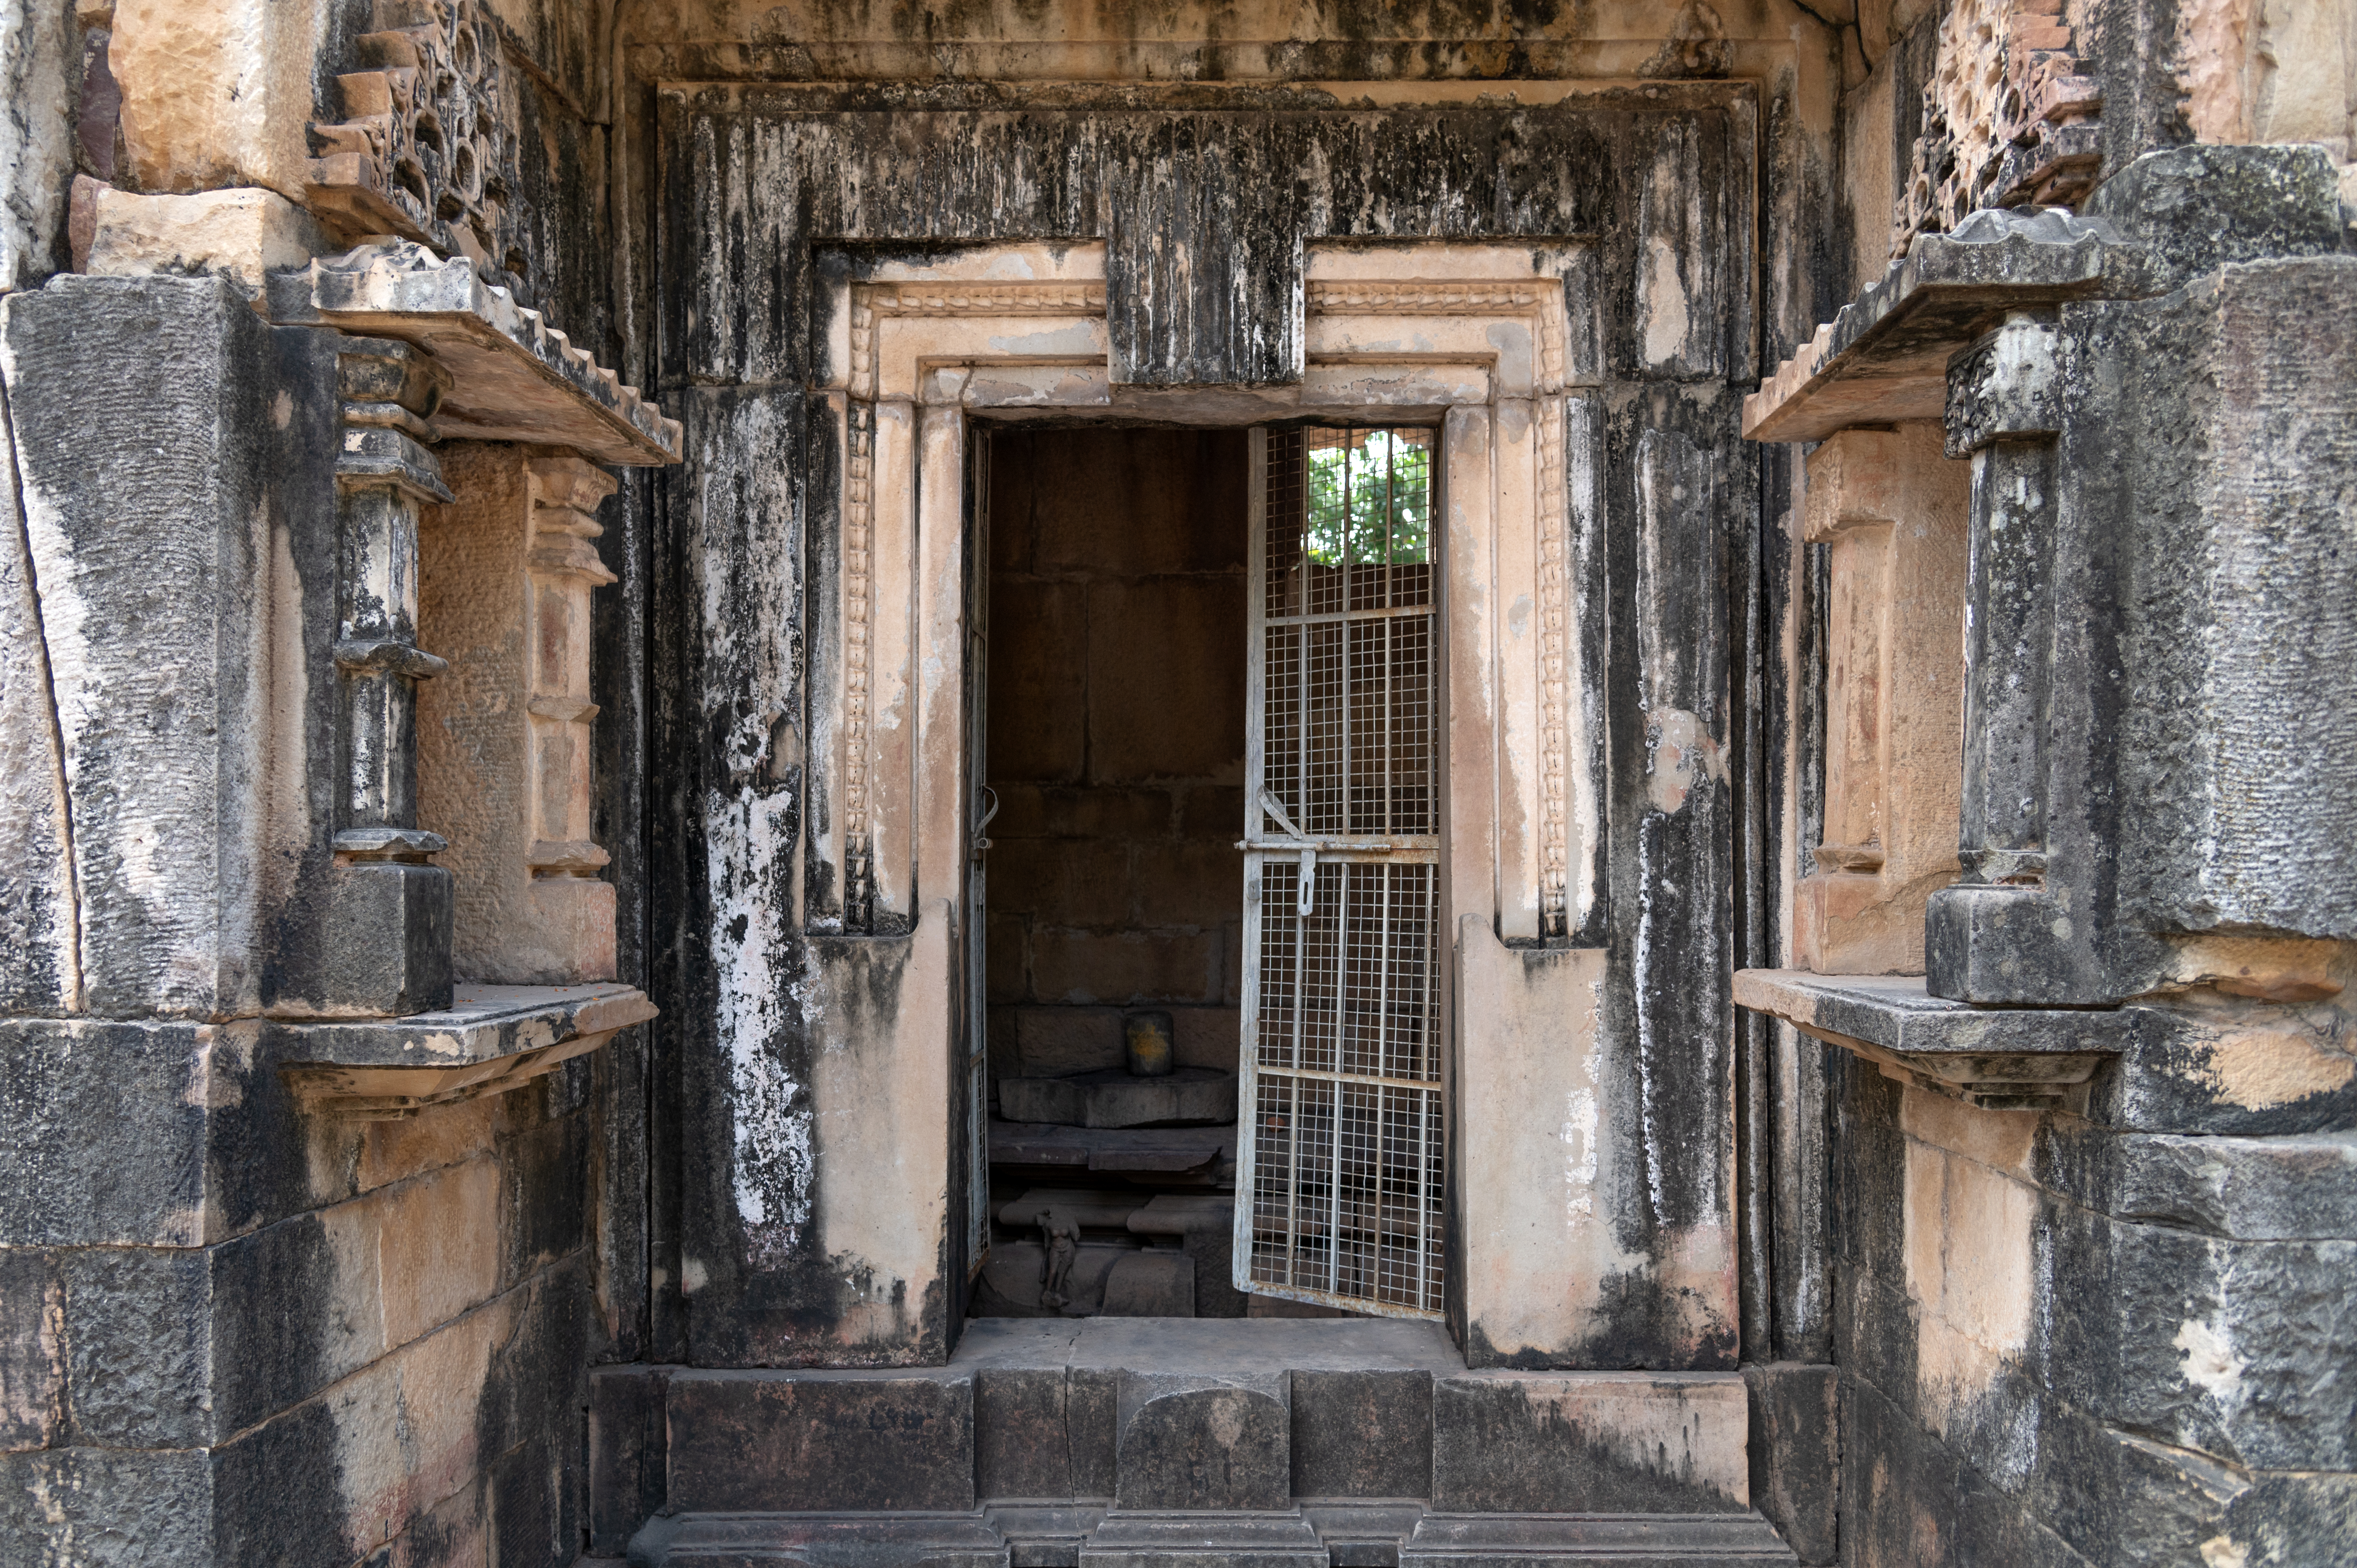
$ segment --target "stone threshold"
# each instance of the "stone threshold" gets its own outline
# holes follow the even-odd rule
[[[264,1042],[296,1096],[318,1109],[370,1120],[401,1119],[431,1106],[513,1089],[605,1044],[619,1029],[654,1018],[659,1011],[640,990],[617,983],[555,986],[460,985],[449,1008],[396,1017],[266,1022]]]
[[[2135,1009],[2068,1009],[1986,1006],[1931,996],[1921,976],[1828,976],[1803,972],[1758,969],[1737,972],[1733,997],[1740,1007],[1785,1020],[1810,1036],[1841,1047],[1874,1063],[1895,1079],[1989,1108],[2062,1109],[2079,1096],[2104,1063],[2133,1049],[2144,1025]]]

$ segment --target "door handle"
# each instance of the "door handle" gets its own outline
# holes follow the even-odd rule
[[[974,822],[972,854],[974,864],[980,864],[984,853],[991,847],[991,840],[985,836],[984,832],[999,809],[999,803],[994,789],[986,785],[978,789],[977,802],[982,808],[980,817]]]
[[[1297,915],[1304,919],[1314,912],[1316,897],[1316,870],[1318,851],[1314,844],[1304,843],[1299,851],[1297,903]],[[1264,787],[1258,792],[1257,802],[1260,809],[1274,820],[1286,835],[1300,842],[1308,837],[1294,823],[1273,790]]]

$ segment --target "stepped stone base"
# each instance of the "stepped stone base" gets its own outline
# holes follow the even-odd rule
[[[1745,1383],[1737,1374],[1468,1371],[1437,1325],[1372,1320],[1168,1319],[974,1320],[948,1367],[881,1371],[605,1369],[593,1390],[593,1551],[629,1551],[636,1565],[799,1563],[820,1568],[1478,1568],[1587,1562],[1767,1564],[1795,1560],[1749,1503]]]

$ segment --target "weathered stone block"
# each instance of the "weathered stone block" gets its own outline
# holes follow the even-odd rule
[[[930,1372],[681,1372],[671,1380],[668,1502],[684,1511],[869,1511],[970,1509],[974,1501],[974,1378],[967,1369]]]
[[[234,1559],[215,1555],[209,1528],[214,1501],[210,1468],[203,1450],[125,1450],[94,1447],[62,1447],[0,1455],[0,1560],[26,1563],[100,1561],[130,1568],[223,1568]]]
[[[1006,1078],[999,1084],[1001,1114],[1006,1121],[1102,1129],[1185,1124],[1204,1125],[1232,1123],[1236,1113],[1236,1077],[1232,1070],[1183,1067],[1156,1078],[1132,1076],[1124,1066],[1081,1074],[1049,1078]]]
[[[1232,1511],[1112,1512],[1080,1543],[1076,1563],[1085,1568],[1320,1568],[1330,1562],[1330,1553],[1314,1528],[1297,1511]]]
[[[214,1318],[209,1255],[202,1250],[134,1248],[77,1248],[58,1253],[58,1271],[64,1287],[70,1443],[94,1447],[155,1449],[202,1447],[214,1439],[217,1424]],[[236,1369],[220,1369],[233,1379]]]
[[[68,1376],[64,1283],[54,1255],[41,1248],[0,1247],[0,1453],[50,1447],[65,1432]]]
[[[984,1498],[1066,1498],[1090,1495],[1076,1486],[1071,1461],[1083,1445],[1110,1449],[1114,1436],[1109,1406],[1094,1412],[1102,1418],[1092,1430],[1085,1421],[1078,1431],[1071,1425],[1075,1412],[1068,1369],[1061,1367],[983,1367],[976,1369],[974,1400],[977,1492]]]
[[[304,746],[264,746],[264,732],[287,725],[284,691],[303,691],[302,585],[285,575],[289,508],[328,505],[327,454],[309,450],[319,389],[282,374],[280,340],[225,280],[66,276],[0,302],[7,389],[62,757],[79,891],[81,977],[85,1005],[102,1016],[162,1013],[211,1018],[254,1011],[261,998],[268,898],[313,838],[305,811],[274,811],[271,801],[303,800]]]
[[[2086,1348],[2115,1369],[2116,1385],[2089,1389],[2085,1405],[2109,1421],[2255,1468],[2335,1470],[2357,1469],[2357,1310],[2346,1285],[2357,1264],[2357,1240],[2232,1241],[2124,1221],[2089,1221],[2108,1257],[2069,1260],[2108,1282],[2108,1298],[2086,1330]]]
[[[1194,1317],[1195,1264],[1183,1251],[1148,1251],[1128,1254],[1116,1261],[1106,1275],[1101,1315],[1113,1317]]]
[[[1270,1510],[1286,1509],[1290,1499],[1289,1391],[1284,1372],[1231,1375],[1125,1370],[1121,1374],[1115,1505],[1126,1510]]]
[[[93,236],[82,271],[91,275],[114,276],[213,274],[229,279],[251,296],[262,295],[267,271],[303,265],[328,244],[311,215],[272,190],[251,188],[210,190],[186,196],[137,194],[102,187],[96,193]]]
[[[1360,1370],[1294,1370],[1290,1385],[1292,1490],[1298,1497],[1417,1498],[1431,1496],[1433,1478],[1433,1376],[1424,1369],[1373,1369]]]
[[[75,41],[73,15],[62,6],[27,13],[0,45],[0,87],[16,110],[0,128],[0,187],[10,194],[0,205],[0,292],[33,287],[59,265],[58,239],[65,218],[66,189],[75,169],[70,97]]]
[[[198,1245],[206,1240],[207,1112],[199,1086],[209,1053],[225,1043],[251,1038],[248,1026],[0,1019],[0,1243],[14,1245]]]
[[[1952,1452],[1897,1408],[1875,1386],[1857,1377],[1844,1375],[1841,1389],[1840,1429],[1843,1434],[1841,1495],[1846,1500],[1840,1532],[1844,1560],[1881,1568],[1953,1563],[1953,1545],[1957,1534],[1963,1472]]]
[[[122,89],[124,137],[139,186],[149,190],[199,189],[226,186],[265,186],[299,199],[308,187],[310,151],[306,132],[316,110],[311,83],[325,18],[307,10],[291,11],[256,0],[219,0],[194,7],[162,0],[118,0],[109,51],[110,64]]]
[[[210,1320],[213,1410],[224,1435],[253,1425],[367,1366],[389,1349],[384,1329],[385,1278],[379,1262],[383,1236],[376,1205],[362,1200],[287,1219],[213,1249],[207,1278],[213,1302]]]
[[[64,768],[40,606],[21,508],[13,430],[0,420],[0,1005],[28,1013],[61,1013],[81,1005],[78,915],[69,848],[70,835]],[[0,239],[0,267],[6,266],[5,239]]]
[[[2169,1135],[2125,1135],[2105,1139],[2113,1169],[2104,1207],[2119,1217],[2246,1240],[2357,1238],[2357,1133],[2336,1133],[2275,1138],[2198,1137]]]
[[[988,702],[991,717],[989,761],[992,779],[1049,782],[1078,782],[1084,764],[1088,720],[1086,685],[1074,679],[1075,650],[1086,648],[1086,596],[1080,584],[1007,582],[994,585]]]
[[[495,1294],[502,1283],[502,1232],[529,1226],[528,1216],[544,1205],[565,1206],[560,1187],[529,1178],[543,1172],[525,1171],[508,1176],[496,1159],[479,1158],[438,1170],[388,1191],[377,1201],[373,1221],[379,1234],[378,1266],[382,1273],[383,1337],[387,1348],[404,1344]],[[535,1263],[554,1262],[554,1255],[533,1260]]]
[[[1777,1529],[1803,1564],[1832,1564],[1837,1553],[1840,1491],[1839,1369],[1834,1366],[1794,1363],[1754,1363],[1742,1368],[1749,1404],[1748,1454],[1750,1492],[1754,1505]]]
[[[2109,174],[2085,204],[2087,215],[2108,218],[2151,246],[2161,288],[2166,289],[2232,263],[2301,255],[2328,255],[2341,250],[2341,216],[2333,159],[2321,146],[2192,145],[2148,151]]]
[[[1242,431],[1096,429],[1002,436],[993,462],[994,481],[1020,487],[1021,495],[1006,498],[1022,509],[1032,553],[1019,562],[1000,556],[1008,567],[1048,574],[1082,573],[1128,577],[1212,572],[1243,573],[1244,530],[1204,526],[1205,518],[1242,519],[1248,513],[1246,442]],[[1123,510],[1122,526],[1107,526],[1107,500],[1115,496]],[[1000,507],[993,515],[994,544],[1005,510]]]
[[[666,1417],[667,1369],[644,1365],[596,1368],[589,1372],[588,1454],[588,1553],[593,1556],[619,1556],[626,1551],[631,1535],[663,1505],[667,1475]]]
[[[1212,1003],[1222,1001],[1220,937],[1215,934],[1128,931],[1106,933],[1036,929],[1032,938],[1032,986],[1041,1001],[1123,1004],[1155,1002]]]
[[[1089,767],[1091,778],[1113,780],[1208,777],[1234,765],[1244,728],[1243,585],[1240,576],[1232,579],[1166,578],[1145,581],[1102,581],[1092,585],[1089,595],[1087,658],[1092,671],[1104,672],[1185,670],[1187,679],[1157,681],[1149,702],[1127,681],[1099,679],[1089,683]]]
[[[1058,1077],[1116,1066],[1123,1061],[1123,1025],[1121,1012],[1112,1007],[1047,1006],[1020,1008],[1016,1015],[1021,1072],[1033,1077]]]
[[[1214,928],[1237,914],[1243,900],[1243,860],[1231,840],[1139,844],[1130,870],[1137,920],[1147,926],[1200,926]]]
[[[1746,1394],[1738,1374],[1527,1373],[1484,1371],[1439,1378],[1434,1391],[1434,1508],[1446,1512],[1585,1511],[1609,1512],[1707,1512],[1741,1509],[1749,1505]]]
[[[1174,1056],[1179,1065],[1218,1068],[1232,1071],[1238,1069],[1241,1048],[1241,1010],[1232,1007],[1174,1008]],[[1232,954],[1229,962],[1240,969]]]
[[[361,863],[336,866],[328,878],[318,937],[291,989],[325,1011],[360,1015],[402,1016],[449,1007],[456,989],[451,962],[455,887],[450,872],[437,865],[383,863]]]

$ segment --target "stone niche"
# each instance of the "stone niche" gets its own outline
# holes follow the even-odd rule
[[[456,500],[427,509],[420,522],[421,634],[452,661],[448,675],[421,686],[418,724],[420,822],[450,842],[440,858],[456,877],[453,969],[458,980],[501,984],[565,984],[613,979],[615,972],[615,888],[597,875],[609,857],[591,840],[593,703],[589,697],[590,593],[615,579],[598,557],[597,509],[617,488],[610,475],[568,452],[468,441],[442,448],[442,469]]]
[[[1962,764],[1963,623],[1966,575],[1969,467],[1943,457],[1942,426],[1912,422],[1884,429],[1847,428],[1825,440],[1808,458],[1804,539],[1827,547],[1825,779],[1823,840],[1814,849],[1816,871],[1799,884],[1793,944],[1801,966],[1823,974],[1921,974],[1924,966],[1924,914],[1930,895],[1956,875]]]

